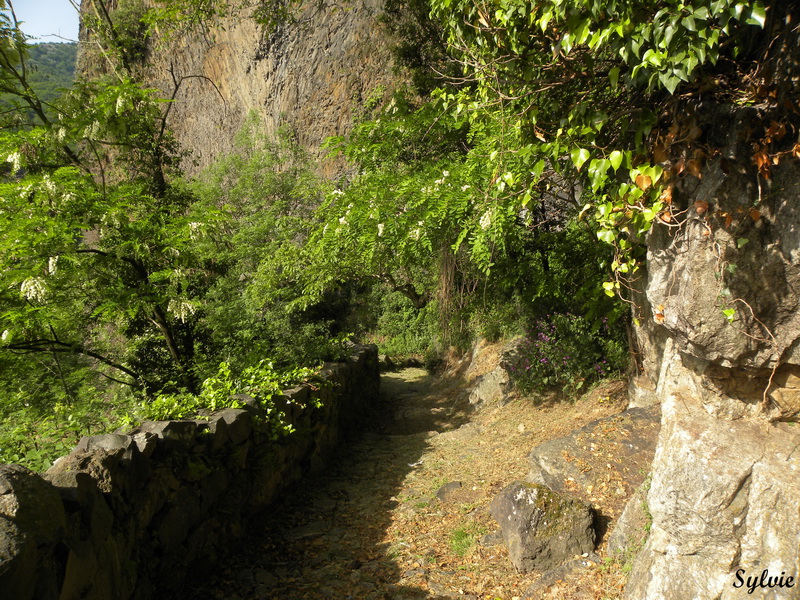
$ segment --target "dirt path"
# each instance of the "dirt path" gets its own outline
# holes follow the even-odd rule
[[[187,590],[183,598],[239,600],[273,599],[440,600],[452,598],[504,600],[521,597],[536,576],[516,574],[502,545],[492,544],[495,525],[487,510],[489,502],[508,482],[525,477],[528,469],[526,455],[534,445],[621,409],[620,385],[576,402],[537,407],[522,398],[503,406],[470,407],[460,381],[432,377],[423,369],[408,369],[382,376],[382,390],[376,415],[367,430],[343,446],[336,460],[323,474],[298,485],[252,527],[240,550],[217,568],[210,581],[201,581]],[[589,597],[614,597],[594,591]]]

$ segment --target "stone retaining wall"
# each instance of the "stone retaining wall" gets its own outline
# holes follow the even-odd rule
[[[357,422],[377,395],[379,382],[376,347],[359,347],[346,363],[327,364],[322,375],[335,385],[318,389],[305,385],[284,392],[298,404],[287,403],[287,415],[297,432],[278,442],[270,441],[267,429],[258,418],[260,408],[226,409],[206,419],[147,422],[126,435],[110,434],[83,438],[70,454],[61,458],[43,476],[17,465],[0,465],[0,597],[4,599],[113,600],[173,597],[189,573],[211,568],[232,539],[246,531],[248,517],[268,506],[280,491],[307,472],[322,468],[343,432]],[[320,398],[323,407],[315,408],[307,400]]]

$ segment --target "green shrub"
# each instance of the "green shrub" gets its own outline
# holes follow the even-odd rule
[[[272,439],[277,439],[294,431],[291,425],[286,422],[284,413],[276,408],[273,397],[282,393],[283,389],[292,385],[309,379],[317,373],[315,369],[295,367],[290,369],[276,370],[271,362],[262,359],[257,365],[246,368],[238,376],[233,373],[229,364],[225,362],[220,363],[217,374],[206,379],[202,384],[199,394],[191,394],[185,391],[171,394],[160,394],[151,402],[144,405],[142,415],[145,419],[154,420],[180,419],[196,414],[201,410],[218,411],[227,408],[241,408],[245,403],[234,396],[241,394],[245,394],[255,399],[266,413]]]
[[[373,290],[373,301],[378,300],[375,309],[378,313],[376,324],[372,337],[382,352],[391,355],[427,355],[436,344],[439,330],[437,306],[434,301],[419,309],[414,307],[410,300],[399,292],[388,292],[383,286]]]
[[[124,388],[117,389],[115,396],[87,385],[84,389],[76,390],[80,401],[72,402],[64,398],[51,404],[37,403],[24,391],[6,397],[0,407],[0,464],[20,464],[36,471],[46,471],[57,457],[67,454],[83,436],[113,431],[119,426],[130,425],[131,421],[123,416],[131,414],[137,405],[129,391]]]
[[[159,394],[151,401],[143,401],[125,388],[118,388],[116,396],[102,395],[101,390],[88,388],[77,391],[79,401],[72,403],[65,400],[52,404],[35,405],[25,392],[7,398],[0,406],[0,464],[9,463],[20,464],[37,471],[43,471],[49,468],[55,459],[68,453],[83,436],[110,432],[120,427],[130,429],[141,421],[179,419],[193,416],[203,409],[214,411],[243,406],[242,402],[232,396],[242,393],[255,398],[267,414],[271,438],[276,439],[293,432],[291,426],[286,423],[284,414],[275,407],[272,397],[294,384],[314,378],[318,370],[306,368],[276,369],[269,361],[262,361],[235,374],[227,363],[221,363],[215,375],[205,379],[198,394],[191,394],[185,391]]]
[[[469,327],[473,335],[482,337],[491,342],[495,342],[504,339],[510,338],[524,333],[524,325],[521,321],[520,308],[514,301],[493,301],[487,306],[473,309],[469,316]]]
[[[627,355],[625,348],[624,333],[620,323],[611,326],[605,317],[596,327],[587,318],[567,313],[556,313],[534,320],[518,349],[516,358],[509,367],[516,386],[525,393],[538,392],[558,388],[568,395],[573,395],[585,388],[592,382],[618,373],[625,368]]]

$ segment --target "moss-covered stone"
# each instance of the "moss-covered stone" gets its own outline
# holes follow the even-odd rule
[[[511,560],[518,571],[524,572],[533,570],[544,571],[555,567],[575,556],[590,552],[594,549],[595,539],[592,508],[582,501],[559,494],[544,485],[515,482],[505,488],[493,501],[490,507],[491,514],[499,524],[508,547]]]

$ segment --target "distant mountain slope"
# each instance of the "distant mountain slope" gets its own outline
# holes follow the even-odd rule
[[[28,79],[31,86],[40,99],[48,103],[56,99],[60,94],[60,90],[71,87],[75,77],[75,70],[77,51],[77,43],[43,43],[29,46],[29,63],[30,71]],[[13,97],[8,94],[0,94],[0,105],[13,101]]]
[[[34,90],[45,100],[49,102],[58,96],[58,90],[70,87],[74,79],[77,50],[77,43],[42,43],[30,46],[30,54],[31,64],[35,69],[31,76],[31,84]]]

